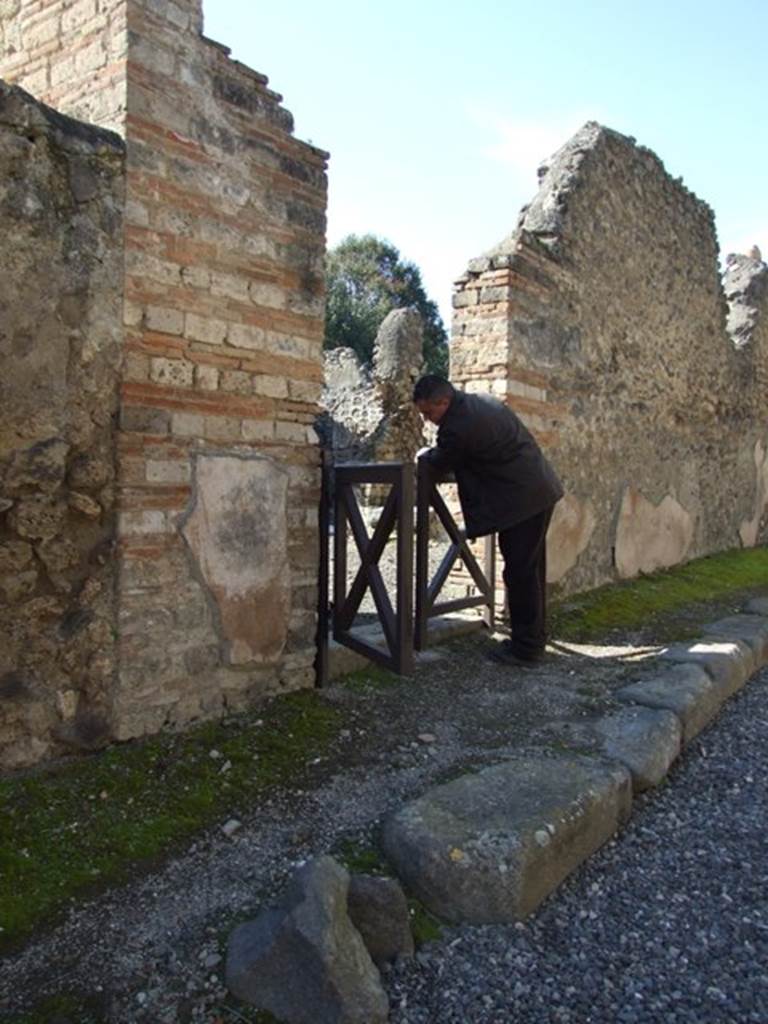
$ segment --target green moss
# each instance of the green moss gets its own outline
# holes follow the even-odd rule
[[[621,583],[608,585],[554,604],[552,611],[552,635],[558,639],[576,641],[596,640],[614,631],[635,629],[667,619],[667,629],[673,628],[676,639],[685,639],[680,624],[674,621],[674,613],[692,605],[725,599],[740,592],[768,588],[768,547],[735,550],[692,561],[684,565]],[[696,632],[689,627],[682,626],[684,632]]]
[[[43,922],[52,923],[70,900],[122,880],[168,855],[201,829],[233,815],[246,814],[254,798],[271,786],[290,783],[336,736],[341,724],[340,712],[326,704],[316,692],[306,691],[277,698],[259,711],[224,723],[206,723],[184,734],[164,734],[140,743],[120,746],[56,770],[0,782],[0,869],[4,892],[0,907],[0,949],[16,944]]]
[[[372,845],[368,845],[352,840],[343,840],[331,851],[331,855],[351,873],[356,873],[374,875],[391,875],[392,871],[386,863],[379,850]]]
[[[212,1019],[216,1024],[259,1024],[282,1024],[279,1020],[267,1011],[258,1009],[243,1003],[230,996],[225,1002],[214,1007],[212,1011],[214,1015]]]
[[[346,688],[363,693],[372,693],[378,690],[389,687],[398,683],[401,677],[382,667],[371,665],[341,677],[339,681]]]
[[[73,993],[66,993],[43,999],[32,1010],[9,1016],[1,1016],[2,1024],[50,1024],[54,1021],[58,1024],[103,1024],[106,1020],[102,999]]]
[[[415,944],[418,949],[427,942],[441,940],[443,930],[443,926],[440,920],[431,913],[418,899],[411,897],[408,901],[412,932]]]

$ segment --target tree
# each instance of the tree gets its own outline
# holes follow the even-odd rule
[[[435,302],[428,298],[423,286],[419,269],[412,263],[402,259],[397,247],[369,233],[363,236],[349,235],[328,253],[326,264],[326,307],[325,348],[344,346],[352,347],[364,363],[370,364],[377,331],[387,314],[395,308],[414,307],[421,315],[424,325],[424,359],[427,372],[446,375],[448,368],[447,334]]]

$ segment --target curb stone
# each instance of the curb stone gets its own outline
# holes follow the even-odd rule
[[[595,731],[602,741],[602,752],[608,757],[622,763],[631,773],[634,794],[658,785],[666,775],[671,765],[681,752],[682,726],[679,718],[672,710],[641,707],[626,707],[600,719],[595,726]]]
[[[650,708],[670,710],[678,717],[682,725],[682,744],[686,747],[715,716],[723,703],[721,690],[701,665],[689,663],[669,664],[660,675],[626,686],[613,695],[622,703],[642,705]]]
[[[744,611],[749,614],[754,614],[759,615],[762,617],[768,618],[768,597],[757,597],[749,600],[745,606]]]
[[[434,788],[388,817],[383,824],[382,843],[384,852],[401,879],[431,912],[448,921],[477,924],[510,923],[526,917],[573,869],[610,838],[631,813],[632,787],[628,770],[620,763],[577,755],[554,757],[543,752],[496,765]]]
[[[750,648],[755,659],[755,670],[768,661],[768,620],[757,614],[740,614],[724,618],[704,626],[704,631],[706,635],[719,639],[736,637]]]
[[[704,668],[722,692],[723,701],[738,691],[757,668],[752,650],[738,639],[715,639],[711,637],[706,637],[689,644],[672,644],[659,656],[659,660],[668,662],[697,664]]]
[[[579,755],[553,757],[542,753],[497,765],[432,789],[384,820],[382,847],[403,881],[432,912],[450,922],[476,924],[511,922],[527,916],[582,862],[616,832],[631,814],[632,793],[660,784],[681,749],[712,720],[723,703],[768,661],[768,616],[768,599],[759,598],[747,604],[747,614],[730,616],[705,627],[705,637],[690,644],[673,644],[659,655],[659,674],[618,690],[617,699],[631,706],[609,714],[591,727],[602,739],[602,758]]]

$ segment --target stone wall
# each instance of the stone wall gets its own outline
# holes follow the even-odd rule
[[[585,589],[619,576],[630,576],[708,553],[767,539],[765,473],[768,420],[765,403],[767,358],[765,266],[754,261],[747,275],[742,259],[734,261],[723,291],[712,211],[666,172],[656,155],[614,131],[589,123],[540,170],[540,192],[522,213],[517,228],[492,251],[470,262],[467,273],[457,282],[451,356],[452,378],[469,390],[490,391],[515,408],[535,432],[564,480],[568,494],[558,507],[551,532],[549,578],[564,591]],[[727,332],[729,291],[731,325],[740,324],[738,338]]]
[[[331,450],[337,462],[360,461],[372,462],[413,461],[417,450],[427,443],[423,422],[412,402],[413,387],[422,370],[423,323],[416,309],[395,309],[390,312],[381,324],[375,340],[372,365],[365,367],[351,348],[342,347],[326,351],[324,360],[325,384],[321,399],[324,411],[317,424],[323,446]],[[373,488],[372,497],[381,496],[381,489]]]
[[[1,0],[0,5],[0,74],[55,108],[81,120],[109,128],[122,134],[125,120],[127,95],[128,8],[124,0]],[[162,2],[157,7],[170,8]]]
[[[16,768],[71,746],[87,749],[104,741],[109,733],[115,685],[115,438],[122,322],[123,257],[124,145],[116,135],[70,120],[41,105],[23,91],[0,83],[0,222],[4,256],[0,287],[0,724],[0,765]]]
[[[0,71],[68,112],[116,128],[126,140],[124,316],[117,447],[119,667],[112,705],[111,736],[126,738],[246,705],[255,696],[282,687],[308,686],[314,679],[318,543],[319,453],[313,427],[322,382],[323,278],[327,154],[294,138],[292,118],[263,76],[230,59],[228,50],[201,35],[202,6],[199,0],[4,0],[14,17],[3,24],[6,49]]]

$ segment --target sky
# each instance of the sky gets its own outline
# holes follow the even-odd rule
[[[514,228],[520,208],[536,194],[536,168],[589,119],[633,137],[660,157],[668,170],[714,209],[721,253],[746,252],[755,242],[768,257],[768,0],[617,0],[475,1],[397,0],[369,4],[362,0],[292,0],[283,4],[258,0],[205,0],[205,34],[232,48],[232,57],[265,74],[294,116],[296,136],[329,151],[328,243],[332,246],[348,234],[373,233],[390,241],[420,269],[425,286],[449,327],[452,284],[470,260],[492,247]]]

